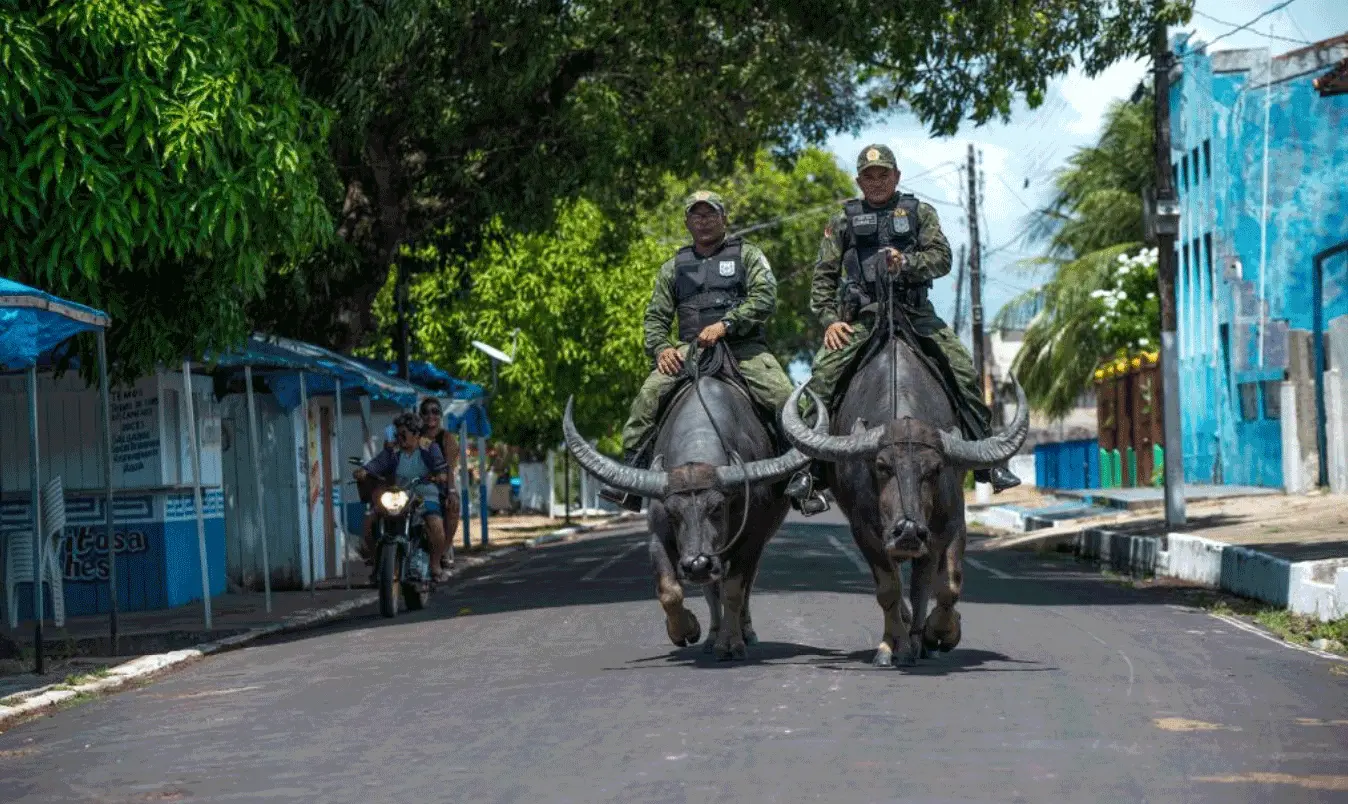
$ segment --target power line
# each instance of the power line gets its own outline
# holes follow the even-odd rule
[[[1216,37],[1204,45],[1208,47],[1234,34],[1247,29],[1255,23],[1264,18],[1292,4],[1295,0],[1284,0],[1284,1],[1267,10],[1245,23],[1227,32]]]
[[[1306,45],[1313,44],[1311,41],[1278,35],[1270,32],[1263,32],[1253,31],[1267,38],[1280,40],[1291,43]],[[1194,14],[1219,24],[1234,27],[1237,24],[1222,20],[1214,17],[1198,10],[1194,10]]]

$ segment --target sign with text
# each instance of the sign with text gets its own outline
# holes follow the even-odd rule
[[[151,486],[161,482],[161,445],[158,420],[159,402],[155,382],[151,379],[137,382],[133,387],[111,390],[110,403],[113,443],[112,450],[114,477],[114,485],[122,487]]]

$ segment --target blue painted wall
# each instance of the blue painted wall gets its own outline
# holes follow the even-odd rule
[[[1182,218],[1177,247],[1177,332],[1180,366],[1184,465],[1186,481],[1282,486],[1278,384],[1287,376],[1289,331],[1311,332],[1315,328],[1313,256],[1348,239],[1348,137],[1348,97],[1321,98],[1310,83],[1327,65],[1348,55],[1345,45],[1272,58],[1263,50],[1204,52],[1181,37],[1174,48],[1182,71],[1171,91],[1172,153]],[[1337,262],[1325,277],[1321,323],[1348,314],[1348,278],[1337,276]],[[1266,197],[1265,201],[1265,99],[1268,103]]]
[[[200,560],[192,494],[139,494],[114,496],[114,532],[118,551],[117,570],[119,610],[124,612],[163,609],[201,600]],[[67,618],[110,612],[105,504],[103,497],[71,496],[66,497],[67,523],[59,557]],[[204,514],[211,595],[226,592],[223,499],[219,488],[204,491]],[[13,500],[0,507],[0,531],[30,530],[29,505]],[[17,612],[21,622],[32,619],[32,585],[18,584]],[[51,617],[50,592],[44,592],[44,612]]]

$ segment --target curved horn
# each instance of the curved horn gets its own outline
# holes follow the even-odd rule
[[[733,465],[717,467],[716,473],[719,485],[724,488],[739,486],[745,483],[773,482],[788,477],[809,464],[812,458],[793,448],[784,454],[772,458],[754,461],[743,465]],[[818,434],[827,434],[829,419],[827,411],[816,395],[811,390],[810,395],[815,404],[818,415],[814,431]]]
[[[984,469],[999,465],[1017,453],[1025,441],[1029,427],[1029,408],[1025,393],[1017,380],[1011,376],[1017,395],[1017,412],[1012,422],[1004,431],[976,441],[966,441],[956,431],[940,433],[946,455],[954,463],[969,469]]]
[[[836,462],[860,458],[874,455],[878,450],[883,427],[875,427],[864,432],[846,436],[835,436],[807,429],[798,412],[798,400],[806,386],[802,385],[794,390],[782,411],[782,421],[785,435],[795,448],[811,458]],[[822,411],[824,406],[812,392],[818,410]]]
[[[669,479],[665,472],[629,467],[602,455],[580,436],[575,427],[572,414],[574,397],[570,397],[566,406],[563,423],[566,446],[583,467],[600,480],[613,488],[641,496],[659,498],[663,497]]]

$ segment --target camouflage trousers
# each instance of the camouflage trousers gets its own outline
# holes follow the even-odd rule
[[[781,411],[793,389],[790,379],[771,352],[756,344],[731,347],[740,372],[745,379],[751,394],[756,402],[775,411]],[[623,429],[623,446],[625,454],[629,454],[640,446],[656,423],[661,403],[683,376],[668,376],[656,370],[648,376],[631,404],[629,417]],[[681,346],[680,351],[686,358],[688,346]]]
[[[991,433],[991,411],[984,402],[971,355],[955,333],[935,313],[929,303],[920,308],[906,310],[916,332],[921,336],[931,338],[941,351],[958,383],[957,390],[963,402],[981,424],[984,431],[967,435],[983,437]],[[811,378],[808,387],[829,405],[839,379],[861,350],[875,323],[875,315],[863,314],[858,321],[851,322],[854,329],[850,342],[841,349],[831,350],[822,345],[814,359]]]

